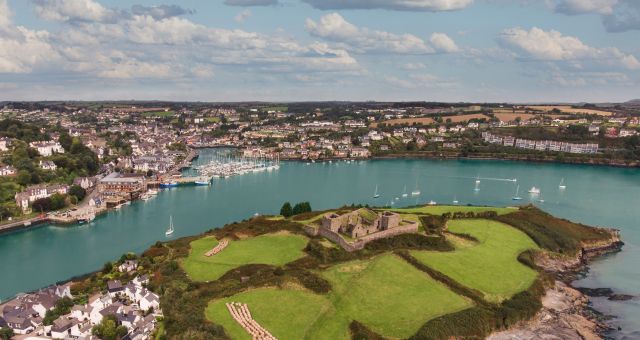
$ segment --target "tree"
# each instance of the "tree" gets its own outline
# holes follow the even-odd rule
[[[284,216],[286,218],[292,216],[293,214],[292,208],[290,203],[289,202],[285,202],[282,207],[280,211],[280,215]]]
[[[92,329],[92,334],[95,335],[104,340],[115,340],[120,339],[128,333],[127,328],[123,326],[118,326],[116,317],[113,315],[106,315],[99,324],[95,325]]]
[[[67,133],[66,132],[61,134],[58,140],[58,141],[67,153],[68,151],[69,153],[73,141],[72,137]]]
[[[45,198],[36,199],[32,204],[32,208],[34,211],[43,212],[51,211],[52,204],[51,199],[52,198],[47,197]]]
[[[300,213],[312,212],[311,207],[309,202],[299,202],[301,203],[297,203],[293,208],[292,214],[295,215],[302,214]]]
[[[111,272],[113,268],[113,264],[110,262],[106,262],[103,267],[102,272],[105,274],[107,274]]]
[[[76,185],[72,185],[69,189],[68,193],[70,194],[68,195],[74,196],[76,197],[78,201],[82,201],[86,195],[86,190],[80,186]]]
[[[12,338],[14,335],[14,333],[12,329],[10,328],[4,328],[0,327],[0,339],[4,340],[8,340]]]
[[[58,210],[64,208],[66,205],[66,195],[58,193],[54,193],[54,194],[50,196],[50,201],[51,203],[50,210]]]
[[[19,170],[16,179],[19,185],[25,186],[29,185],[31,182],[32,177],[30,172],[26,170]]]

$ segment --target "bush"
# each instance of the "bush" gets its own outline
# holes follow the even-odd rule
[[[86,190],[83,188],[77,185],[72,185],[69,189],[68,194],[69,192],[69,195],[76,197],[78,202],[83,200],[85,198],[86,194]]]

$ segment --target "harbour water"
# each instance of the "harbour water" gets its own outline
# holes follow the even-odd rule
[[[100,269],[105,262],[117,259],[124,252],[141,252],[158,240],[167,240],[165,234],[171,214],[176,229],[171,238],[197,234],[232,221],[248,218],[255,213],[276,214],[283,202],[309,201],[315,210],[355,203],[383,206],[393,201],[396,207],[427,203],[432,200],[440,204],[451,204],[455,197],[461,204],[506,206],[516,204],[534,203],[552,214],[588,224],[620,228],[626,244],[622,252],[601,259],[592,264],[590,273],[577,284],[589,287],[611,287],[615,292],[640,296],[640,171],[636,169],[493,161],[435,160],[371,160],[373,161],[318,163],[282,162],[278,171],[250,173],[225,179],[214,179],[212,186],[192,186],[162,190],[156,197],[146,201],[140,201],[98,217],[91,223],[79,226],[67,227],[48,225],[29,230],[0,235],[0,295],[3,299],[81,274]],[[594,299],[594,306],[605,313],[617,315],[614,323],[623,329],[611,336],[617,338],[640,338],[640,299],[614,303],[605,299]],[[517,178],[523,201],[511,201],[517,184],[503,179]],[[526,193],[533,186],[540,188],[544,203]],[[409,192],[415,189],[416,183],[422,195],[402,198],[403,187]],[[207,160],[216,150],[203,150],[202,161]],[[559,190],[558,185],[564,177],[567,190]],[[480,177],[479,190],[474,190],[476,176]],[[377,184],[380,198],[372,197]]]

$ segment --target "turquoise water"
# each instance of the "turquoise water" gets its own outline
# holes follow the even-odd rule
[[[640,295],[640,202],[640,171],[636,169],[492,161],[376,160],[353,163],[283,163],[278,171],[257,173],[215,180],[211,187],[184,187],[162,191],[157,197],[149,201],[138,201],[129,206],[98,217],[89,225],[66,227],[48,225],[32,230],[0,235],[0,297],[7,297],[101,268],[102,264],[130,251],[141,252],[158,240],[166,240],[164,234],[172,214],[176,230],[173,238],[196,234],[225,223],[250,217],[255,213],[276,214],[283,202],[310,201],[314,209],[324,209],[354,203],[384,205],[394,200],[397,207],[432,201],[449,205],[455,197],[462,204],[492,205],[503,206],[514,204],[515,183],[499,179],[519,178],[521,203],[533,202],[553,214],[593,225],[609,226],[621,229],[626,245],[623,252],[602,259],[594,263],[588,276],[578,283],[591,287],[610,287],[621,293]],[[612,302],[597,299],[593,302],[599,310],[620,316],[614,321],[623,328],[614,337],[640,338],[640,303],[636,300],[625,302]],[[533,201],[527,192],[532,185],[541,188],[544,203]],[[423,194],[416,198],[401,198],[404,185],[410,193],[417,185]],[[474,191],[476,175],[481,177],[480,191]],[[557,189],[562,177],[568,188],[563,192]],[[204,149],[201,159],[208,159],[214,151]],[[381,198],[373,199],[373,193],[377,184]]]

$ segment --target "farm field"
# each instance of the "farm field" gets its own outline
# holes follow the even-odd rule
[[[494,113],[494,116],[503,122],[508,122],[515,121],[517,117],[520,117],[522,121],[528,121],[532,119],[537,117],[537,115],[526,113]]]
[[[143,111],[142,116],[147,117],[165,117],[172,116],[176,113],[173,111],[154,111],[152,112],[144,112]]]
[[[425,205],[426,206],[408,208],[388,209],[391,211],[408,214],[423,214],[442,215],[443,213],[466,212],[473,212],[475,213],[489,211],[496,211],[500,215],[506,214],[508,213],[517,211],[517,208],[507,207],[485,207],[477,206],[437,205],[433,206]]]
[[[449,120],[450,119],[452,123],[457,123],[466,122],[473,119],[489,119],[489,117],[483,114],[478,113],[476,114],[467,114],[463,115],[447,116],[443,116],[442,118],[445,122]]]
[[[409,118],[393,119],[380,122],[379,124],[394,125],[401,125],[405,124],[409,125],[418,124],[423,125],[427,125],[435,123],[435,122],[432,118],[424,117],[421,117],[417,118]],[[378,123],[375,123],[376,126],[371,125],[375,128],[376,128]]]
[[[553,109],[557,109],[564,113],[573,114],[592,114],[604,116],[610,116],[614,114],[609,111],[595,109],[577,108],[573,108],[567,105],[545,106],[539,105],[541,106],[527,106],[528,109],[544,111],[552,111]]]
[[[276,288],[259,288],[240,293],[230,297],[210,302],[205,311],[206,318],[210,321],[222,325],[229,336],[233,339],[245,339],[250,340],[251,336],[234,320],[224,304],[230,302],[239,302],[247,304],[254,319],[278,339],[304,339],[309,328],[323,312],[329,308],[330,302],[324,297],[307,291],[290,289],[284,290]]]
[[[217,245],[218,241],[212,237],[206,237],[191,242],[191,248],[189,256],[182,261],[182,266],[192,280],[197,281],[205,281],[216,280],[230,270],[246,264],[259,264],[282,265],[295,260],[303,256],[303,250],[307,243],[307,239],[302,236],[284,233],[268,234],[237,241],[230,241],[229,245],[219,253],[210,257],[203,255]]]
[[[525,250],[538,248],[536,244],[524,233],[501,222],[479,219],[452,220],[448,222],[448,228],[451,232],[468,234],[478,239],[478,243],[461,245],[455,241],[457,249],[453,252],[412,251],[411,254],[423,263],[441,272],[467,287],[476,289],[484,293],[486,301],[499,302],[510,297],[515,294],[528,288],[534,281],[537,275],[535,271],[520,263],[517,259],[518,255]]]

